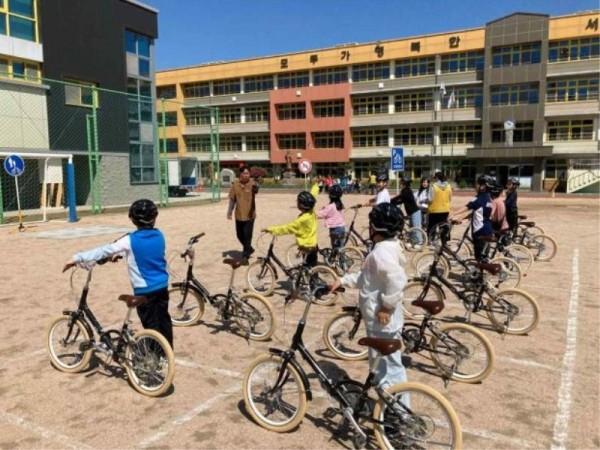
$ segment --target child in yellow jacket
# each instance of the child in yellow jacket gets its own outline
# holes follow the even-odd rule
[[[268,227],[265,231],[274,235],[282,235],[293,234],[296,238],[296,242],[299,248],[307,251],[305,259],[305,266],[314,267],[317,263],[318,252],[317,249],[317,219],[314,210],[316,199],[309,191],[301,191],[297,197],[297,206],[301,213],[295,220],[290,223],[285,225]]]

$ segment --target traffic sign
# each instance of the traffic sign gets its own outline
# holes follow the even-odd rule
[[[25,166],[24,160],[18,155],[13,154],[6,157],[4,164],[5,171],[10,175],[14,177],[18,177],[24,172]]]
[[[404,160],[403,147],[392,147],[391,152],[391,171],[404,171]]]
[[[298,162],[298,170],[305,175],[311,172],[312,168],[312,163],[307,159],[302,158]]]

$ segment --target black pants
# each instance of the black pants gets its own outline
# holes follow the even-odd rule
[[[473,236],[473,246],[475,259],[479,262],[486,261],[488,258],[489,243],[486,241],[475,236]]]
[[[449,212],[445,212],[441,213],[429,213],[428,216],[427,232],[428,236],[432,236],[432,231],[434,231],[437,225],[446,221],[449,215]]]
[[[167,287],[144,295],[149,298],[149,302],[136,307],[137,313],[144,328],[149,329],[156,330],[165,337],[173,349],[173,332],[171,318],[168,309],[169,295]]]
[[[304,256],[304,261],[303,265],[306,267],[314,267],[317,265],[318,259],[318,250],[314,250],[306,253],[305,258]]]
[[[254,220],[244,221],[236,221],[236,232],[238,240],[242,244],[243,248],[243,258],[249,258],[251,253],[253,249],[251,244],[253,235]]]

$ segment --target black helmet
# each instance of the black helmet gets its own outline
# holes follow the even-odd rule
[[[403,178],[402,177],[401,182],[402,185],[410,187],[411,186],[412,180],[407,178]]]
[[[369,214],[369,222],[376,233],[380,233],[386,238],[395,237],[404,225],[403,215],[398,207],[390,203],[381,203],[376,205]]]
[[[376,180],[378,182],[388,182],[389,180],[389,175],[387,171],[382,171],[377,173]]]
[[[140,199],[132,203],[129,210],[129,217],[136,226],[143,227],[151,227],[158,214],[158,209],[156,205],[151,200],[145,199]]]
[[[336,200],[341,198],[343,194],[343,190],[341,186],[336,184],[330,187],[328,193],[330,199]]]
[[[494,184],[489,190],[490,194],[493,196],[500,196],[505,187],[500,184]]]
[[[514,185],[518,187],[520,186],[520,182],[517,178],[513,177],[512,177],[508,179],[508,183],[509,182]]]
[[[316,203],[316,199],[310,192],[306,191],[301,191],[297,196],[297,203],[299,207],[302,211],[309,211],[313,209]]]
[[[488,190],[492,188],[492,187],[496,185],[494,178],[488,175],[483,175],[477,178],[477,184],[486,186]]]

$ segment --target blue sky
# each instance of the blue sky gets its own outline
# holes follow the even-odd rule
[[[442,0],[141,0],[142,2],[159,10],[159,38],[156,43],[156,70],[195,65],[217,61],[227,61],[303,51],[331,47],[338,44],[354,42],[362,43],[480,27],[491,21],[515,12],[545,13],[553,16],[600,8],[598,0],[458,0],[454,2]]]

